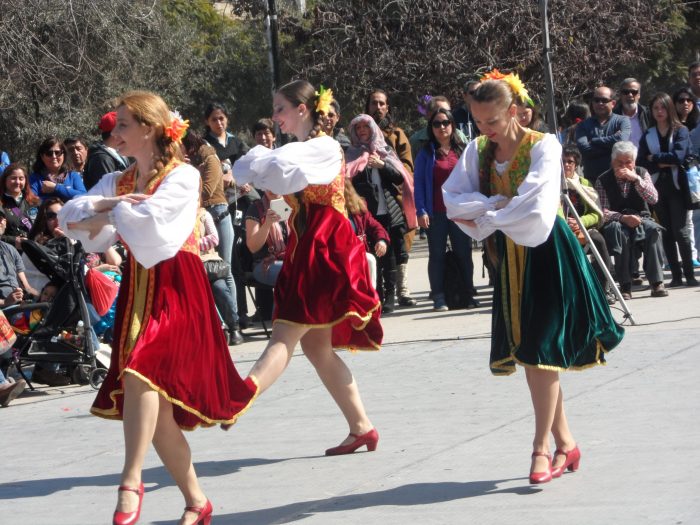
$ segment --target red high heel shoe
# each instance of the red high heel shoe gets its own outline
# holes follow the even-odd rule
[[[548,458],[548,467],[546,471],[542,472],[530,472],[529,479],[530,483],[535,484],[539,484],[548,482],[552,480],[552,460],[551,456],[547,453],[543,452],[533,452],[531,457],[543,456]]]
[[[552,468],[552,478],[559,478],[567,468],[571,472],[578,470],[581,456],[578,446],[575,446],[575,448],[567,452],[557,448],[553,456],[564,455],[566,459],[563,465]]]
[[[368,451],[375,451],[378,443],[379,437],[378,433],[375,428],[366,433],[361,435],[350,433],[349,435],[355,438],[353,442],[347,445],[342,445],[325,450],[325,456],[331,456],[348,454],[352,453],[359,448],[366,445]]]
[[[188,506],[184,508],[185,512],[191,512],[197,514],[197,519],[193,525],[210,525],[212,519],[213,507],[210,501],[208,499],[206,503],[203,507]]]
[[[117,491],[128,491],[136,493],[139,497],[138,506],[136,510],[132,512],[123,512],[115,510],[113,517],[113,525],[131,525],[137,523],[140,515],[144,492],[144,486],[141,481],[138,488],[136,488],[125,486],[119,486]]]

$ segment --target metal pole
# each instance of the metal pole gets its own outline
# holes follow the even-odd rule
[[[271,86],[271,93],[273,97],[280,84],[279,61],[278,28],[277,15],[275,0],[265,0],[267,5],[265,19],[264,21],[268,43],[268,57],[270,70]],[[275,122],[275,127],[276,145],[281,146],[283,139],[278,126]]]
[[[561,167],[561,198],[566,209],[575,219],[586,240],[587,245],[612,288],[624,312],[624,318],[629,319],[632,325],[637,325],[626,303],[609,270],[602,259],[581,219],[569,197],[562,162]],[[543,62],[547,95],[547,110],[550,132],[557,134],[557,123],[554,84],[551,65],[549,30],[547,12],[547,0],[539,0],[543,38]]]

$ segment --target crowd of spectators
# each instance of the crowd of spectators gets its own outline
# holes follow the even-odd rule
[[[700,264],[697,250],[700,228],[700,206],[688,199],[686,168],[700,153],[700,62],[689,65],[687,84],[645,98],[640,80],[626,77],[617,89],[605,84],[593,88],[590,99],[570,103],[557,134],[564,145],[563,169],[573,205],[583,221],[579,224],[569,213],[567,219],[574,233],[586,247],[586,229],[603,262],[593,261],[599,281],[611,304],[616,300],[604,268],[615,278],[625,299],[630,299],[634,285],[642,284],[642,270],[654,297],[668,296],[667,287],[699,285],[693,273]],[[480,135],[470,111],[471,98],[480,81],[471,79],[462,86],[462,101],[454,111],[447,96],[422,96],[419,108],[426,126],[412,130],[411,140],[393,116],[388,90],[374,89],[366,95],[364,114],[348,116],[344,128],[340,105],[334,100],[324,122],[324,132],[336,139],[346,155],[346,199],[348,217],[364,244],[385,314],[416,304],[407,286],[407,265],[415,233],[428,236],[430,297],[435,311],[445,311],[445,254],[450,249],[455,253],[467,292],[467,307],[478,306],[473,285],[472,240],[447,218],[440,188],[469,142]],[[222,104],[212,102],[204,111],[199,134],[193,125],[182,143],[186,161],[198,168],[201,176],[201,247],[203,260],[221,258],[218,277],[210,277],[214,296],[233,345],[243,343],[243,331],[259,316],[269,317],[271,307],[248,316],[244,282],[233,268],[241,266],[236,258],[247,252],[255,282],[273,288],[282,265],[291,225],[270,206],[279,196],[247,185],[237,186],[230,167],[254,145],[273,149],[282,139],[270,118],[261,118],[250,127],[251,145],[232,132],[229,110]],[[127,169],[131,160],[120,155],[116,114],[110,111],[97,120],[95,142],[75,135],[64,140],[51,136],[39,143],[30,170],[0,146],[0,234],[0,306],[28,300],[46,283],[22,253],[22,241],[31,238],[43,243],[63,234],[53,222],[61,204],[91,189],[104,174]],[[541,132],[548,129],[536,104],[520,99],[516,113],[519,124]],[[22,388],[0,374],[0,404],[10,403]],[[120,262],[109,252],[101,257],[115,268]],[[664,266],[671,271],[671,282],[663,283]]]

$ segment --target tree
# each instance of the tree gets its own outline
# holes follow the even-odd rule
[[[113,98],[131,89],[146,89],[154,91],[198,125],[206,103],[215,100],[227,103],[233,110],[233,122],[249,122],[261,115],[269,115],[269,102],[260,98],[260,91],[269,92],[262,29],[251,31],[249,24],[223,16],[207,0],[69,0],[65,2],[46,0],[4,0],[0,17],[0,69],[3,73],[0,85],[0,147],[11,152],[12,158],[30,160],[39,142],[47,135],[96,137],[98,117],[110,108]]]
[[[326,0],[317,4],[306,20],[284,18],[283,27],[303,52],[291,55],[298,63],[289,65],[300,76],[334,86],[341,100],[357,111],[362,109],[365,95],[374,86],[387,90],[402,122],[409,123],[419,117],[413,109],[417,97],[425,93],[456,95],[464,82],[494,67],[519,72],[536,99],[542,99],[544,94],[540,16],[537,3],[530,0],[496,0],[489,2],[473,0]],[[615,78],[622,66],[643,63],[657,47],[669,45],[685,28],[678,20],[684,10],[684,2],[677,0],[629,0],[623,7],[613,2],[554,0],[550,2],[550,24],[554,77],[560,108],[573,98],[581,96],[597,83]]]

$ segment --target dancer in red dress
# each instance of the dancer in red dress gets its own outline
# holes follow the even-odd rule
[[[180,524],[210,523],[212,507],[200,488],[192,463],[190,449],[181,431],[219,424],[233,424],[255,397],[257,387],[251,379],[243,381],[234,368],[215,308],[208,281],[199,257],[196,221],[200,178],[196,169],[182,162],[179,142],[187,127],[156,94],[132,91],[119,101],[114,136],[120,141],[119,153],[136,158],[136,163],[124,172],[105,175],[86,196],[73,199],[63,208],[59,217],[61,226],[69,236],[81,240],[88,250],[101,251],[119,236],[129,252],[118,302],[111,366],[91,410],[94,415],[123,421],[125,440],[125,461],[113,524],[129,524],[138,522],[143,496],[142,465],[150,441],[183,494],[187,505]]]
[[[344,199],[344,170],[342,150],[339,143],[322,133],[323,118],[332,99],[331,91],[322,89],[318,94],[307,81],[295,81],[280,88],[273,98],[273,118],[284,132],[293,134],[300,140],[272,151],[259,145],[234,164],[234,176],[239,184],[252,182],[256,187],[283,195],[293,212],[289,220],[290,234],[283,264],[274,292],[275,304],[272,337],[266,349],[251,371],[250,376],[259,386],[259,392],[265,391],[284,371],[298,342],[348,422],[350,434],[340,445],[326,451],[327,455],[347,454],[365,445],[370,451],[376,448],[378,436],[365,412],[356,383],[350,371],[332,348],[378,350],[383,334],[379,320],[380,302],[371,282],[363,244],[358,240],[346,215]]]

